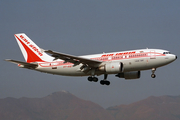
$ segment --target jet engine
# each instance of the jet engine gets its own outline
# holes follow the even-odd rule
[[[101,71],[105,72],[109,74],[113,74],[114,72],[114,74],[118,73],[123,72],[123,63],[121,62],[106,62],[106,63],[100,66],[99,69]]]
[[[134,71],[132,72],[118,73],[116,76],[116,77],[128,79],[136,79],[140,78],[140,73],[142,72],[138,71]]]

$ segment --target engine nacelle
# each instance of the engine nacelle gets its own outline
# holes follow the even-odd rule
[[[138,71],[134,71],[132,72],[118,73],[116,76],[116,77],[128,79],[136,79],[140,78],[140,73],[142,72]]]
[[[119,62],[106,62],[106,63],[98,68],[100,69],[98,70],[103,71],[109,74],[113,74],[114,72],[114,74],[118,73],[123,72],[123,63]]]

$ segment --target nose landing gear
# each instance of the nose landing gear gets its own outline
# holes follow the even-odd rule
[[[151,77],[154,78],[157,76],[155,74],[156,68],[152,68],[152,72]]]
[[[157,76],[155,74],[151,74],[151,77],[154,78]]]

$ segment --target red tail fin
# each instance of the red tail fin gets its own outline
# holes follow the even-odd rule
[[[53,58],[42,51],[42,49],[41,49],[27,36],[23,33],[19,34],[15,34],[15,37],[21,50],[26,61],[27,62],[29,63],[34,62],[41,62],[48,61],[52,61]]]

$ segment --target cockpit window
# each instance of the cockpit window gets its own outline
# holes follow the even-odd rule
[[[170,52],[163,52],[163,54],[170,54]]]

